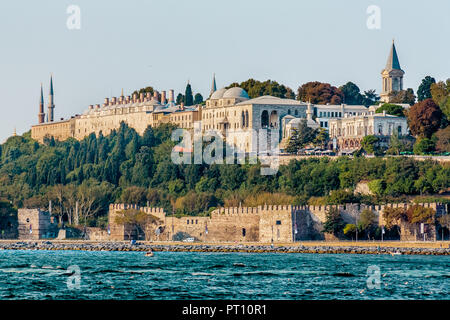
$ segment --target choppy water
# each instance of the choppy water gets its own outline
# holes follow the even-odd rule
[[[450,299],[450,256],[405,256],[326,254],[218,253],[156,252],[154,257],[145,257],[142,252],[91,252],[69,251],[0,251],[0,299]],[[369,272],[375,280],[368,283],[368,266],[372,266]],[[377,270],[379,270],[380,285],[377,290]]]

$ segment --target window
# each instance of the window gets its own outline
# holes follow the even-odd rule
[[[281,220],[277,220],[276,223],[276,225],[281,225]]]
[[[244,227],[242,230],[242,236],[245,237],[246,235],[246,230]]]
[[[322,112],[319,112],[319,117],[322,117]]]
[[[189,220],[187,220],[187,224],[189,224]]]

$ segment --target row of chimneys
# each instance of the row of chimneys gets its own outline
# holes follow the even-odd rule
[[[151,100],[156,101],[162,104],[171,103],[175,103],[174,90],[169,90],[169,97],[167,102],[166,100],[166,91],[162,91],[161,94],[155,90],[152,97],[150,93],[140,93],[139,96],[136,93],[132,96],[128,96],[112,97],[111,99],[107,98],[104,99],[103,107],[121,104],[138,103],[146,102]],[[94,109],[94,106],[90,104],[89,109]],[[100,104],[96,104],[95,108],[100,108]]]

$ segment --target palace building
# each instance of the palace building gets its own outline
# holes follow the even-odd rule
[[[165,91],[128,96],[124,96],[123,91],[120,97],[105,98],[103,104],[90,105],[82,114],[75,115],[68,119],[54,120],[54,101],[53,76],[50,80],[50,90],[46,122],[45,119],[42,85],[39,103],[38,124],[31,127],[32,138],[42,143],[45,137],[54,137],[57,141],[72,138],[80,140],[92,133],[107,135],[113,130],[120,128],[120,123],[124,122],[142,135],[148,126],[155,127],[164,123],[172,123],[181,128],[192,130],[199,128],[203,133],[214,132],[226,139],[227,144],[234,147],[237,152],[254,152],[261,151],[261,137],[267,137],[266,150],[270,150],[276,144],[288,140],[294,128],[298,128],[302,120],[306,120],[308,127],[330,129],[332,124],[336,129],[331,135],[341,141],[346,141],[344,135],[352,135],[351,139],[358,139],[362,136],[350,130],[339,130],[339,126],[346,127],[352,117],[377,120],[366,120],[372,123],[367,125],[363,132],[371,132],[370,127],[377,128],[380,115],[373,115],[374,107],[368,108],[363,105],[318,105],[291,99],[286,99],[270,96],[262,96],[251,99],[244,89],[237,87],[217,89],[214,74],[210,94],[204,105],[187,106],[175,104],[174,91],[170,90],[167,99]],[[385,101],[389,101],[389,93],[403,89],[403,77],[404,71],[400,69],[397,53],[393,43],[388,62],[382,73],[383,82],[382,97]],[[402,132],[408,129],[402,120]],[[382,117],[391,121],[391,117]]]

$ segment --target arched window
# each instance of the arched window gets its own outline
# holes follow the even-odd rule
[[[278,115],[276,110],[275,110],[271,112],[270,119],[270,126],[273,128],[277,128],[278,126]]]
[[[241,126],[242,128],[245,127],[245,122],[246,124],[245,119],[245,114],[243,110],[242,112],[241,119],[242,117],[241,122]]]
[[[245,125],[248,129],[249,125],[249,115],[248,111],[245,111]]]
[[[263,128],[267,128],[269,125],[269,115],[267,110],[264,110],[261,115],[261,127]]]

